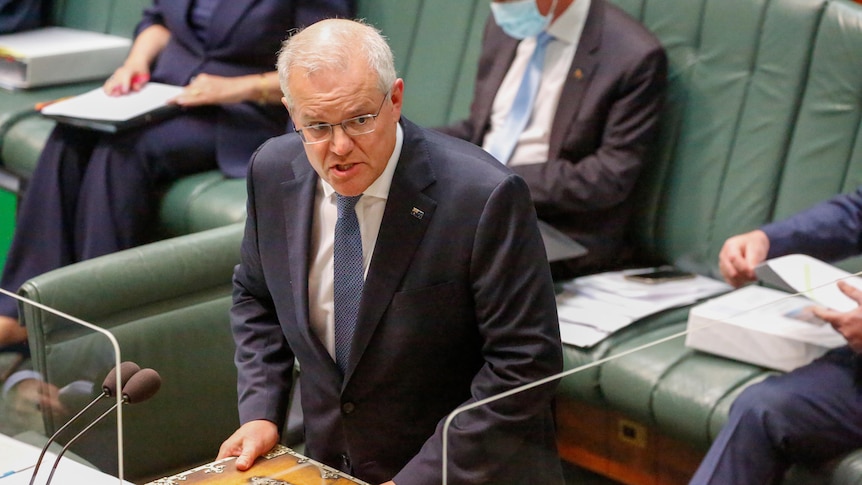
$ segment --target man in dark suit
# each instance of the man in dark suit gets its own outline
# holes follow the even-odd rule
[[[404,82],[396,77],[390,48],[374,28],[349,20],[324,20],[293,36],[283,47],[278,63],[285,105],[300,132],[268,140],[251,159],[248,177],[248,216],[240,263],[235,271],[232,325],[237,347],[240,429],[223,443],[218,456],[237,456],[236,467],[247,470],[255,458],[276,444],[286,414],[294,360],[301,366],[306,453],[313,458],[371,483],[441,484],[444,436],[448,434],[446,467],[450,484],[562,484],[561,468],[556,452],[550,403],[556,385],[546,384],[466,412],[445,428],[445,419],[454,409],[551,376],[562,370],[561,349],[553,286],[528,189],[522,180],[476,146],[414,125],[401,116]],[[352,291],[340,289],[353,272],[339,269],[341,225],[356,214],[361,245],[358,280]],[[355,210],[335,205],[359,195]],[[361,299],[352,310],[341,302],[352,295]]]
[[[862,360],[858,357],[862,347],[862,306],[848,312],[842,312],[816,307],[813,312],[831,325],[847,339],[848,345],[833,350],[810,364],[783,375],[770,377],[745,389],[732,405],[727,423],[721,430],[692,480],[691,484],[756,485],[779,482],[785,471],[792,463],[825,461],[862,447]],[[725,242],[719,257],[719,269],[728,283],[738,287],[755,279],[754,267],[765,260],[792,253],[803,253],[828,261],[834,261],[862,253],[862,187],[852,193],[840,195],[780,222],[769,224],[760,229],[732,237]],[[862,291],[844,282],[838,282],[838,287],[850,298],[862,305]]]
[[[625,257],[625,228],[632,212],[632,191],[647,159],[650,143],[655,139],[666,86],[667,58],[658,40],[634,19],[604,0],[536,0],[530,11],[508,11],[515,3],[493,1],[491,19],[487,22],[469,118],[440,130],[493,151],[495,138],[504,127],[520,83],[541,32],[546,32],[553,37],[546,49],[539,88],[528,124],[523,130],[509,159],[501,160],[526,180],[539,216],[589,249],[588,255],[552,265],[555,278],[565,278],[620,265]]]

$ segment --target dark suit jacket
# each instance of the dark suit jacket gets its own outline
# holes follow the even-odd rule
[[[618,8],[603,0],[592,0],[584,29],[556,111],[550,135],[549,160],[545,163],[511,167],[527,181],[539,217],[588,247],[589,255],[567,262],[571,274],[606,268],[617,264],[624,242],[625,228],[632,210],[632,192],[642,168],[647,160],[650,143],[655,139],[666,86],[667,62],[664,51],[658,40],[640,24]],[[480,145],[489,129],[493,101],[515,55],[519,41],[506,35],[490,18],[486,25],[473,99],[469,119],[441,130]]]
[[[528,190],[523,181],[473,145],[419,127],[403,119],[404,141],[364,288],[358,324],[345,379],[309,325],[308,279],[312,214],[318,177],[310,166],[298,136],[292,133],[266,142],[252,158],[248,180],[248,217],[240,264],[235,271],[232,326],[237,344],[240,422],[263,418],[283,426],[294,357],[300,363],[307,454],[374,484],[394,479],[398,485],[441,484],[442,423],[455,407],[561,372],[561,348],[553,287]],[[461,415],[449,431],[450,484],[562,483],[549,404],[555,385],[546,385]]]
[[[192,0],[155,0],[153,6],[145,10],[143,19],[138,27],[138,31],[154,24],[164,25],[171,33],[170,42],[158,58],[152,72],[152,80],[184,86],[197,74],[204,73],[230,77],[273,71],[278,51],[289,30],[331,16],[350,17],[353,13],[353,0],[223,0],[218,5],[204,39],[199,39],[189,25],[187,17]],[[216,113],[217,150],[216,155],[220,169],[228,176],[241,177],[245,175],[249,155],[268,138],[284,133],[288,126],[287,113],[280,104],[261,106],[255,103],[247,102],[221,106]]]
[[[768,259],[793,253],[802,253],[827,261],[838,261],[862,253],[862,187],[858,187],[854,192],[839,195],[783,220],[766,225],[762,228],[770,240]]]
[[[48,0],[0,0],[0,34],[7,34],[37,28],[46,25],[51,8],[51,2]]]

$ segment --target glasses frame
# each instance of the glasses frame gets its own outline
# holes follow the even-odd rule
[[[371,133],[376,130],[376,120],[382,110],[382,107],[389,98],[391,90],[386,92],[376,113],[372,114],[365,114],[343,120],[337,123],[318,123],[300,128],[295,128],[296,133],[298,133],[303,143],[307,145],[317,144],[331,141],[334,131],[334,126],[340,126],[347,136],[359,136]],[[347,130],[346,124],[359,120],[367,117],[371,122],[371,129],[365,132],[350,134]],[[305,129],[313,127],[319,129],[326,127],[329,129],[329,135],[319,140],[308,141],[304,132]]]

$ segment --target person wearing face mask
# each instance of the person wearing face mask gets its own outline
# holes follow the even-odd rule
[[[553,277],[558,280],[624,265],[626,257],[625,230],[633,208],[632,192],[656,137],[667,84],[667,59],[659,40],[642,25],[606,0],[516,0],[491,2],[491,15],[486,25],[469,118],[437,129],[481,146],[526,180],[539,217],[588,248],[588,254],[579,258],[552,263]]]

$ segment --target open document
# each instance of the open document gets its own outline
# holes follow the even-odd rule
[[[799,254],[792,254],[768,260],[761,264],[756,269],[757,277],[763,282],[789,292],[800,293],[819,304],[842,312],[849,311],[857,307],[857,303],[842,293],[835,283],[839,280],[843,280],[852,285],[862,289],[862,278],[810,256]]]
[[[643,272],[643,269],[601,273],[577,278],[565,284],[563,292],[557,295],[557,306],[563,343],[583,347],[592,346],[619,330],[642,318],[664,310],[694,303],[704,298],[729,291],[732,287],[720,281],[699,275],[689,279],[655,284],[647,284],[626,279],[625,275]]]
[[[42,115],[52,118],[59,122],[100,131],[115,132],[153,122],[177,113],[182,108],[169,102],[183,91],[182,87],[152,82],[148,82],[140,91],[120,96],[109,96],[100,87],[80,95],[50,104],[41,110]]]

